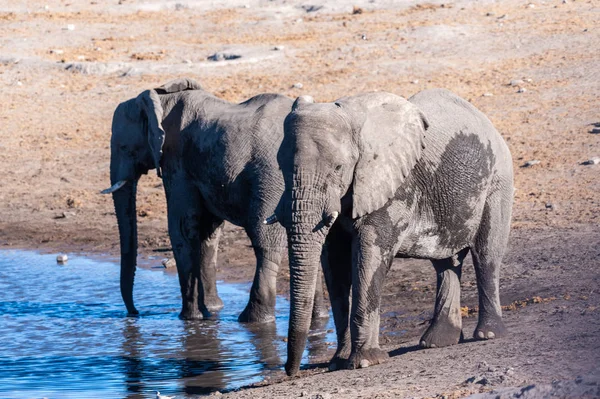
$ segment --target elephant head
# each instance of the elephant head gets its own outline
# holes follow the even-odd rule
[[[309,330],[312,305],[322,250],[329,228],[338,217],[356,219],[381,207],[391,198],[411,171],[422,153],[424,136],[428,125],[424,116],[418,108],[403,98],[389,93],[367,93],[340,99],[333,103],[316,103],[309,97],[299,97],[285,121],[285,136],[278,158],[285,179],[285,192],[275,214],[265,222],[279,221],[287,228],[290,265],[290,285],[291,308],[288,336],[288,354],[286,369],[288,376],[297,373]]]
[[[129,315],[138,314],[133,302],[133,285],[136,265],[137,247],[136,195],[137,183],[141,175],[156,167],[159,176],[161,176],[161,167],[162,149],[165,139],[165,132],[162,127],[163,111],[160,95],[191,89],[201,89],[196,82],[186,79],[178,79],[156,89],[143,91],[138,97],[119,104],[114,113],[112,124],[110,177],[112,186],[101,193],[106,194],[112,193],[118,223],[120,239],[121,261],[120,289]]]

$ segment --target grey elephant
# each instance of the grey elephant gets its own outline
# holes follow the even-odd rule
[[[277,220],[287,228],[291,281],[291,304],[286,371],[290,376],[297,373],[306,340],[319,264],[323,265],[337,332],[338,347],[330,367],[364,367],[384,361],[388,355],[379,347],[380,301],[385,278],[394,257],[431,259],[437,275],[437,291],[433,319],[420,341],[421,347],[438,347],[459,343],[462,327],[460,309],[460,279],[463,260],[470,250],[475,267],[479,298],[479,321],[473,336],[478,339],[491,339],[505,334],[499,297],[499,269],[508,238],[513,196],[513,176],[511,155],[506,144],[488,119],[471,104],[445,89],[422,91],[408,100],[389,93],[368,93],[342,98],[332,103],[316,103],[309,97],[298,97],[285,122],[285,134],[278,158],[285,179],[285,193],[270,221]]]
[[[178,79],[119,104],[114,113],[112,125],[110,175],[112,187],[102,192],[112,193],[120,233],[121,267],[120,284],[122,296],[129,315],[139,314],[133,302],[133,287],[137,253],[136,188],[140,176],[155,168],[163,180],[167,203],[169,233],[177,266],[182,297],[181,319],[200,319],[223,306],[216,289],[216,262],[218,243],[224,220],[243,227],[250,238],[256,257],[256,270],[248,304],[238,319],[245,322],[264,322],[273,320],[276,295],[276,278],[282,253],[286,246],[286,232],[281,226],[266,226],[261,220],[275,209],[284,188],[283,178],[275,157],[283,137],[283,122],[294,101],[278,94],[259,94],[240,104],[233,104],[218,98],[203,90],[199,84],[189,79]],[[325,316],[328,312],[323,307],[322,290],[317,290],[315,317]]]

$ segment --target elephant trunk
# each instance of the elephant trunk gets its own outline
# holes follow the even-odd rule
[[[326,229],[323,224],[323,201],[316,194],[322,190],[311,188],[295,188],[292,192],[291,209],[291,216],[288,226],[288,242],[290,273],[290,317],[288,335],[288,356],[285,368],[288,375],[295,375],[298,371],[305,346],[311,322],[313,304],[321,258]]]
[[[133,288],[137,256],[137,229],[136,204],[137,180],[128,182],[119,190],[112,193],[118,223],[120,239],[121,264],[120,281],[120,286],[121,294],[129,315],[137,315],[138,312],[134,305],[133,298]]]

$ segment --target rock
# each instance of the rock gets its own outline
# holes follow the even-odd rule
[[[522,87],[518,89],[517,93],[524,93],[528,90],[526,88]]]
[[[190,60],[188,59],[184,59],[186,60],[183,60],[183,63],[190,65],[194,63]]]
[[[308,13],[315,12],[323,8],[323,6],[321,5],[304,5],[300,7],[303,9]]]
[[[518,86],[524,84],[524,81],[520,79],[514,79],[509,82],[509,86]]]
[[[357,6],[353,6],[352,15],[362,14],[364,11],[363,9]]]
[[[554,205],[552,203],[548,202],[546,203],[545,204],[545,208],[549,210],[554,210]]]
[[[69,24],[66,26],[66,30],[70,31],[74,31],[75,29],[75,25],[73,24]]]
[[[174,258],[166,258],[162,260],[161,264],[167,269],[176,267],[176,262]]]
[[[535,8],[535,4],[531,3],[529,3],[527,7],[530,8]]]
[[[58,49],[52,49],[48,52],[51,54],[55,54],[59,55],[64,54],[64,50]]]
[[[273,47],[273,50],[276,51],[281,51],[285,49],[285,46],[281,45],[280,45]]]
[[[299,89],[303,88],[303,84],[299,82],[298,82],[294,84],[293,83],[292,88]]]
[[[413,84],[417,84],[420,82],[418,81],[420,80],[416,79],[410,82]]]
[[[359,367],[362,368],[368,368],[370,366],[370,362],[366,359],[362,359],[359,364]]]
[[[366,34],[362,34],[361,37],[362,40],[367,40],[367,38]]]
[[[68,260],[68,256],[65,254],[61,254],[56,257],[57,263],[62,264],[67,262]]]
[[[214,61],[222,61],[238,59],[242,57],[243,56],[239,54],[229,53],[218,52],[206,58],[209,60]]]
[[[301,391],[300,396],[301,397],[306,397],[308,396],[308,392],[305,391]]]
[[[581,163],[583,165],[593,165],[600,164],[600,159],[599,157],[595,157]]]
[[[526,162],[520,167],[531,167],[531,166],[539,164],[542,161],[536,160],[531,160]]]
[[[493,93],[485,92],[487,93],[483,93],[482,96],[485,97],[492,97],[493,95]]]

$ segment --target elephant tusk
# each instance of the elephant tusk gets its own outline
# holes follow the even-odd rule
[[[278,220],[276,215],[274,214],[264,220],[263,223],[267,225],[271,225],[277,222]]]
[[[326,227],[330,227],[333,225],[337,218],[339,214],[337,211],[333,211],[329,216],[327,216],[325,221],[324,222],[324,223]]]
[[[128,181],[126,180],[121,180],[109,188],[101,191],[100,193],[103,194],[108,194],[113,193],[117,191],[125,185]]]

